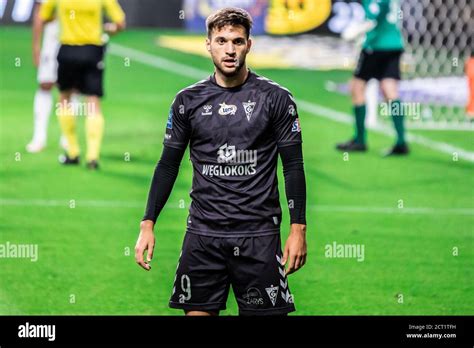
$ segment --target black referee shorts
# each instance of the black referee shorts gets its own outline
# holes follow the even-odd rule
[[[205,236],[187,232],[184,239],[183,246],[176,273],[172,296],[169,304],[171,308],[200,311],[215,312],[226,309],[226,302],[231,284],[238,304],[240,315],[280,315],[295,311],[293,297],[290,292],[287,279],[284,273],[284,268],[280,262],[282,255],[280,238],[279,234],[265,236],[225,238]]]
[[[76,46],[70,45],[61,45],[58,55],[58,82],[59,90],[64,91],[73,89],[77,90],[82,94],[92,96],[103,96],[103,83],[104,61],[104,56],[105,46],[87,45]]]
[[[360,54],[357,66],[354,72],[354,77],[367,81],[373,78],[380,80],[387,78],[390,78],[400,80],[401,76],[400,71],[400,59],[403,52],[402,50],[374,51],[362,50]]]

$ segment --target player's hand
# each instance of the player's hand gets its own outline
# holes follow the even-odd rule
[[[150,263],[153,257],[153,253],[155,244],[155,239],[153,231],[153,221],[149,220],[143,220],[140,225],[140,232],[135,248],[135,259],[138,265],[148,271],[151,269]],[[147,253],[147,262],[144,261],[144,254],[145,250]]]
[[[118,32],[118,28],[117,24],[113,23],[104,23],[104,31],[109,34],[112,35],[116,34]]]
[[[341,38],[346,41],[355,41],[359,38],[366,34],[369,31],[373,29],[376,25],[377,24],[373,21],[363,21],[365,22],[357,23],[353,23],[348,25],[341,34]]]
[[[298,224],[291,224],[290,234],[286,242],[283,253],[282,264],[285,266],[288,260],[288,265],[285,272],[287,275],[297,271],[306,263],[307,250],[306,239],[306,225]]]

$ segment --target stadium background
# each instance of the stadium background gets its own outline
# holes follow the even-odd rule
[[[189,161],[184,160],[173,193],[156,227],[157,244],[151,273],[142,272],[134,263],[133,250],[153,168],[160,154],[169,105],[177,91],[209,74],[213,68],[203,49],[202,21],[213,8],[231,4],[248,8],[256,19],[255,46],[248,62],[251,68],[290,89],[297,98],[303,132],[308,194],[308,264],[289,278],[299,315],[338,314],[472,314],[474,257],[473,244],[474,185],[472,172],[474,157],[473,128],[463,115],[468,93],[463,67],[473,45],[472,1],[402,1],[401,20],[408,45],[402,66],[405,79],[401,87],[402,101],[418,104],[420,112],[412,116],[408,126],[413,153],[407,158],[382,159],[379,153],[393,142],[389,121],[377,115],[379,95],[375,84],[370,88],[369,153],[347,157],[335,151],[333,145],[353,133],[347,85],[359,48],[338,38],[344,27],[363,18],[357,1],[262,1],[258,0],[120,1],[127,15],[128,29],[110,41],[107,58],[105,111],[106,127],[101,170],[95,173],[82,168],[62,168],[57,163],[59,130],[55,117],[51,117],[48,148],[42,154],[30,155],[23,150],[32,128],[32,103],[37,78],[31,57],[31,0],[0,1],[0,244],[37,244],[39,259],[0,258],[0,314],[181,314],[166,307],[185,228],[192,171]],[[364,260],[328,257],[325,250],[334,243],[364,245]],[[238,313],[231,295],[225,315]],[[287,212],[282,226],[288,226]],[[283,227],[283,239],[289,232]]]

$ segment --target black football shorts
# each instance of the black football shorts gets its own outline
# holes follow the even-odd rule
[[[377,51],[362,50],[360,54],[357,66],[354,72],[354,76],[363,80],[367,81],[373,78],[380,80],[390,78],[397,80],[400,80],[401,76],[400,71],[400,59],[403,51],[399,50]]]
[[[234,237],[228,238],[204,236],[187,232],[184,238],[182,251],[177,268],[172,295],[169,303],[170,307],[189,311],[194,310],[198,311],[217,312],[226,309],[226,303],[229,291],[231,285],[238,304],[240,315],[282,315],[295,311],[293,297],[290,292],[287,279],[280,261],[282,256],[280,234],[254,237]]]
[[[73,89],[79,91],[81,94],[91,96],[103,96],[104,49],[104,46],[88,45],[77,46],[67,45],[61,45],[58,55],[58,86],[60,91],[72,90]]]

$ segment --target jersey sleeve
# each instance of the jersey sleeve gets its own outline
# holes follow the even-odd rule
[[[168,121],[167,119],[165,138],[163,144],[167,146],[175,148],[180,149],[186,148],[188,144],[191,132],[191,129],[183,98],[181,94],[178,94],[173,102],[168,115]]]
[[[273,118],[272,125],[273,131],[278,147],[280,147],[302,143],[301,128],[296,104],[291,93],[285,90],[281,90],[274,94],[274,98],[272,102],[273,112]]]
[[[103,3],[106,14],[114,23],[122,23],[125,19],[125,14],[122,9],[120,5],[118,4],[117,0],[103,0]]]
[[[41,20],[46,21],[52,20],[54,17],[56,7],[57,3],[57,0],[47,0],[42,2],[41,3],[39,12],[39,16]]]

